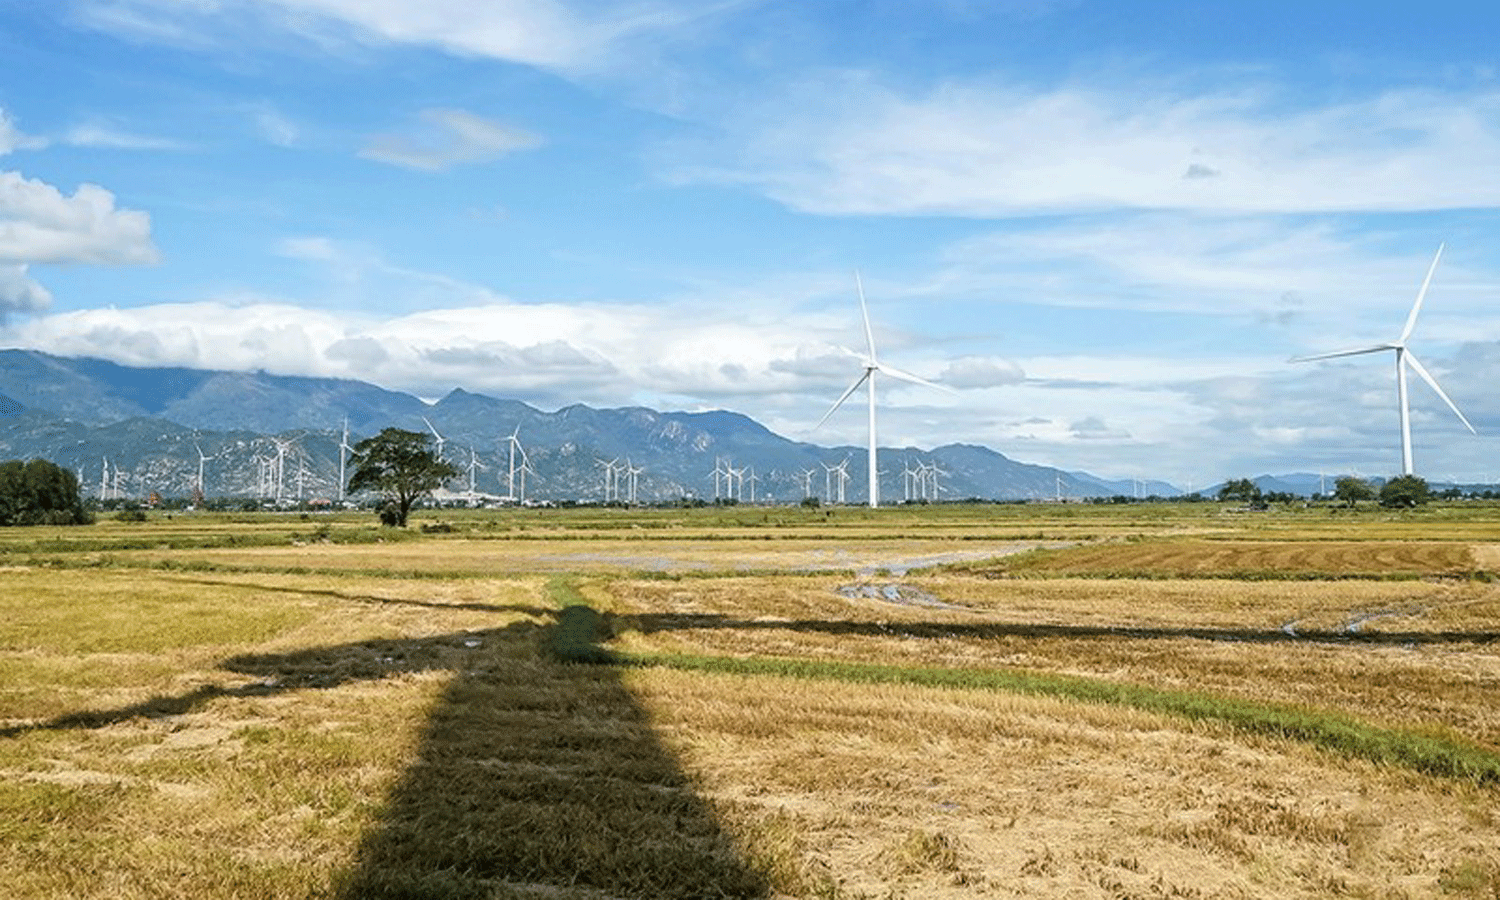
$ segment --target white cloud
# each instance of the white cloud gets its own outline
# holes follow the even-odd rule
[[[18,129],[11,118],[4,109],[0,107],[0,157],[17,150],[31,150],[44,148],[47,143],[45,139],[25,134]]]
[[[424,0],[416,3],[406,0],[80,0],[77,14],[81,21],[95,28],[138,39],[197,49],[237,45],[259,32],[274,31],[300,38],[323,50],[342,44],[368,45],[397,44],[431,46],[456,56],[493,58],[570,74],[598,71],[621,63],[621,46],[675,31],[726,6],[721,0],[608,3],[547,0]]]
[[[69,129],[62,139],[63,143],[85,147],[134,150],[183,150],[185,145],[175,140],[131,133],[105,123],[93,122],[76,125]]]
[[[297,124],[274,107],[267,105],[262,105],[252,109],[251,120],[261,137],[275,146],[286,148],[296,146],[301,136],[301,131]]]
[[[29,277],[27,266],[23,264],[0,264],[0,321],[3,321],[7,313],[18,312],[33,312],[45,309],[51,304],[51,295],[44,287]]]
[[[150,219],[146,213],[115,208],[114,195],[99,186],[81,184],[70,197],[42,181],[25,178],[14,171],[0,171],[0,263],[150,263],[158,258],[150,236]]]
[[[1191,92],[1159,84],[1070,84],[1043,91],[986,81],[950,81],[926,90],[897,91],[862,73],[836,73],[808,79],[753,107],[712,114],[722,127],[722,139],[706,145],[666,147],[657,161],[669,181],[744,184],[797,209],[820,214],[1006,216],[1062,211],[1145,209],[1256,212],[1454,209],[1500,205],[1500,183],[1490,177],[1493,159],[1500,157],[1500,94],[1491,89],[1449,92],[1402,90],[1350,101],[1289,109],[1289,98],[1255,87],[1236,93]]]
[[[942,383],[958,388],[987,388],[1020,383],[1025,380],[1025,372],[1014,362],[1003,358],[970,356],[954,360],[945,367],[939,379]]]
[[[361,157],[424,171],[444,171],[456,165],[485,162],[515,151],[533,149],[542,144],[540,137],[527,131],[458,109],[427,109],[420,114],[428,128],[414,135],[381,135],[359,153]]]

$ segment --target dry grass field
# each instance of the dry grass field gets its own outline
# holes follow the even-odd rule
[[[1248,516],[1199,507],[963,507],[880,511],[529,511],[422,518],[429,532],[385,533],[361,519],[193,518],[0,533],[0,895],[9,898],[488,898],[825,897],[829,898],[1500,897],[1500,552],[1500,508],[1478,506],[1404,514],[1310,510]],[[601,661],[568,662],[574,644]]]

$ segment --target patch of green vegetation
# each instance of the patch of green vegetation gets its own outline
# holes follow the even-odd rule
[[[1273,705],[1203,693],[1167,690],[1090,678],[1020,671],[910,667],[809,659],[728,657],[666,654],[616,653],[599,660],[585,660],[583,651],[574,648],[575,661],[609,661],[625,665],[744,675],[762,675],[873,684],[904,684],[938,688],[994,690],[1121,706],[1194,720],[1220,722],[1247,734],[1300,741],[1349,757],[1408,768],[1428,775],[1485,783],[1500,783],[1500,753],[1446,733],[1380,727],[1340,714],[1316,709]],[[584,632],[580,626],[569,637],[579,641]]]
[[[583,596],[570,579],[558,578],[549,587],[549,595],[567,605],[548,639],[548,648],[555,657],[566,662],[614,664],[745,675],[762,675],[876,684],[907,684],[942,688],[994,690],[1121,706],[1194,720],[1220,722],[1244,733],[1303,742],[1349,757],[1407,768],[1430,775],[1486,783],[1500,782],[1500,753],[1451,733],[1427,730],[1385,728],[1339,713],[1319,709],[1270,704],[1198,692],[1169,690],[1092,678],[1015,670],[902,666],[810,659],[612,652],[599,645],[613,636],[610,619],[583,604]]]

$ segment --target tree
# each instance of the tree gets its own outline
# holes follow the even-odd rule
[[[1428,483],[1423,479],[1414,475],[1402,475],[1388,481],[1382,487],[1379,493],[1380,504],[1384,507],[1395,507],[1410,508],[1429,501],[1431,494]]]
[[[91,521],[91,515],[84,509],[77,479],[73,472],[44,459],[34,459],[25,463],[15,459],[0,464],[0,525],[62,525],[85,524]]]
[[[390,510],[381,514],[382,523],[405,528],[410,509],[414,503],[459,474],[455,467],[439,458],[428,446],[430,435],[393,428],[385,428],[377,435],[355,444],[348,462],[353,471],[347,487],[348,492],[377,491],[388,497]]]
[[[1262,498],[1262,493],[1259,487],[1251,480],[1242,478],[1225,482],[1216,495],[1220,501],[1235,501],[1250,504],[1258,503]]]
[[[1370,500],[1375,498],[1375,491],[1366,481],[1352,476],[1344,476],[1337,479],[1335,485],[1334,497],[1344,502],[1347,506],[1352,507],[1360,500]]]

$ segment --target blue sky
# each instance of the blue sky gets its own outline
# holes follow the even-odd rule
[[[1480,430],[1471,436],[1424,384],[1412,387],[1417,470],[1431,478],[1500,479],[1500,255],[1500,62],[1493,47],[1500,11],[1481,4],[1095,2],[1091,0],[792,2],[653,0],[0,0],[0,344],[130,362],[356,377],[435,399],[456,386],[553,408],[570,403],[743,411],[791,438],[862,444],[865,424],[856,407],[811,428],[857,373],[862,338],[853,272],[861,271],[882,360],[958,389],[954,397],[917,386],[882,384],[881,444],[984,443],[1014,458],[1114,477],[1164,477],[1186,487],[1257,473],[1328,470],[1390,475],[1399,465],[1394,379],[1387,355],[1289,366],[1288,358],[1396,338],[1438,244],[1447,243],[1411,347]]]

